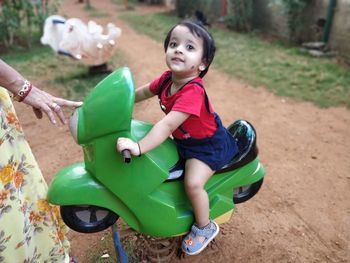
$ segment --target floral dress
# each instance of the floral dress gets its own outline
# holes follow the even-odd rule
[[[0,262],[9,263],[23,263],[69,262],[68,252],[69,248],[69,243],[66,237],[66,228],[60,217],[58,207],[50,205],[46,198],[47,190],[47,186],[23,133],[12,104],[7,90],[0,87]]]

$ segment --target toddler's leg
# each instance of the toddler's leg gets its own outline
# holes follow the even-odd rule
[[[214,222],[209,220],[209,201],[207,193],[204,189],[204,186],[207,181],[214,173],[206,164],[196,159],[191,159],[186,162],[185,186],[186,192],[191,202],[196,222],[192,227],[190,232],[183,241],[182,248],[184,252],[190,255],[195,255],[201,252],[218,233],[219,229],[218,225]]]
[[[214,173],[208,165],[197,159],[189,159],[186,162],[185,172],[186,171],[184,180],[186,193],[191,202],[195,217],[196,224],[200,227],[206,226],[209,222],[209,202],[207,193],[204,189],[204,185],[213,174]]]

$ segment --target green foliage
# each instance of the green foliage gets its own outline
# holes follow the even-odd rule
[[[225,5],[223,1],[213,0],[195,0],[191,1],[183,0],[176,0],[176,11],[177,15],[181,18],[193,18],[201,20],[196,13],[198,10],[200,17],[203,13],[205,19],[204,23],[213,24],[218,21],[222,22],[224,14],[223,13],[225,9],[231,9],[231,14],[224,18],[231,28],[238,27],[245,28],[241,30],[246,30],[247,27],[250,27],[250,20],[252,9],[252,4],[253,0],[228,0],[227,3],[228,8],[225,8]],[[238,16],[233,16],[233,2],[238,3],[240,9],[237,9],[236,13]]]
[[[231,0],[229,1],[230,5],[230,13],[229,15],[225,17],[226,25],[227,23],[228,27],[238,31],[244,31],[246,32],[251,31],[251,26],[253,11],[253,0]]]
[[[50,13],[56,10],[58,6],[58,2],[57,0],[49,2],[48,0],[44,1],[34,0],[30,1],[24,0],[4,0],[0,8],[0,41],[5,48],[8,48],[13,45],[25,44],[29,48],[31,45],[33,36],[33,32],[37,31],[41,32],[44,21]]]
[[[194,15],[196,10],[198,10],[202,12],[207,16],[210,12],[211,5],[213,1],[214,0],[194,0],[190,1],[186,0],[177,0],[176,3],[176,10],[178,14],[178,16],[182,18],[195,16]]]
[[[293,41],[298,42],[299,33],[300,33],[304,25],[303,13],[308,4],[312,1],[310,0],[272,0],[273,3],[277,5],[282,6],[284,11],[283,13],[287,15],[287,19],[288,23],[290,39]]]
[[[188,1],[184,0],[177,0],[176,3],[176,10],[178,14],[179,17],[183,18],[190,15],[193,15],[197,6],[202,2],[199,0]]]

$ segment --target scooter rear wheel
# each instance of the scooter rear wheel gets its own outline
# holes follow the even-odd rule
[[[66,225],[70,228],[78,232],[85,233],[93,233],[101,231],[106,229],[115,223],[119,216],[107,209],[101,207],[89,205],[74,205],[70,206],[61,206],[60,209],[62,218]]]
[[[234,189],[233,194],[233,200],[234,204],[237,204],[242,203],[250,199],[258,192],[262,185],[264,177],[258,181],[252,184],[244,186]]]

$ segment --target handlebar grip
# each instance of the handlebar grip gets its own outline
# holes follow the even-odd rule
[[[125,163],[130,163],[131,161],[131,154],[129,150],[123,150],[121,153],[123,157]]]

